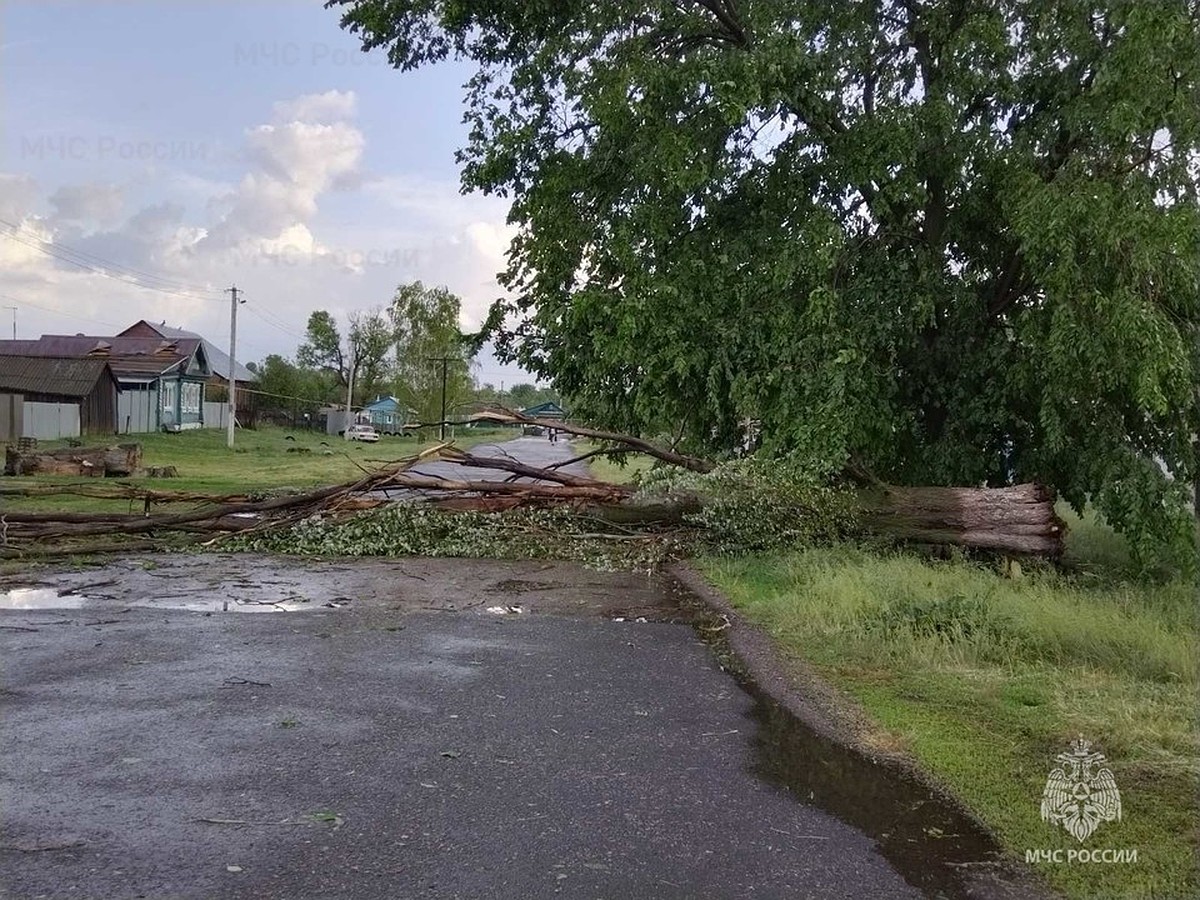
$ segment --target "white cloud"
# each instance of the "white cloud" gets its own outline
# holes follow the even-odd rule
[[[55,208],[55,218],[69,222],[107,224],[114,222],[119,217],[124,205],[123,189],[115,185],[105,184],[62,185],[49,199],[49,203]]]
[[[275,103],[273,109],[274,123],[281,124],[296,122],[327,124],[351,119],[356,115],[357,99],[353,91],[343,92],[331,90],[323,93],[303,95],[296,98]]]
[[[260,359],[270,352],[293,354],[310,312],[326,308],[338,316],[388,303],[397,284],[419,279],[430,285],[444,284],[463,298],[463,325],[476,328],[500,290],[495,280],[513,231],[506,223],[507,203],[497,198],[461,195],[457,184],[392,172],[367,180],[362,170],[366,138],[357,121],[354,93],[331,91],[277,102],[262,124],[245,130],[239,171],[219,173],[183,162],[152,187],[128,185],[123,190],[99,183],[40,185],[27,176],[0,174],[0,212],[11,221],[23,221],[36,235],[204,292],[205,299],[184,298],[121,283],[63,265],[30,248],[0,238],[0,291],[48,308],[102,322],[129,324],[141,318],[194,328],[222,345],[228,333],[228,297],[220,292],[234,282],[246,291],[245,317],[239,320],[239,359]],[[101,329],[96,325],[49,316],[32,308],[20,312],[21,336]],[[340,192],[338,221],[331,221],[321,208],[335,190]],[[142,205],[121,219],[136,197]],[[266,318],[287,326],[283,331],[267,323]],[[341,213],[352,202],[353,216]]]
[[[0,173],[0,218],[16,223],[27,216],[37,201],[39,190],[36,180],[27,175],[4,173]]]

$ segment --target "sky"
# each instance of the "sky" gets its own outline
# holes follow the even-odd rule
[[[339,13],[311,0],[141,0],[8,0],[0,4],[0,337],[11,337],[14,305],[18,338],[44,334],[111,334],[143,318],[197,331],[224,349],[229,340],[230,285],[245,291],[238,317],[238,361],[260,361],[271,353],[293,356],[311,311],[328,309],[344,327],[351,312],[386,306],[398,284],[415,280],[448,287],[463,299],[463,328],[476,327],[501,289],[496,281],[512,231],[506,223],[508,204],[502,198],[461,194],[454,152],[466,142],[462,99],[469,68],[454,62],[407,74],[390,69],[381,50],[364,55],[354,37],[338,27]],[[484,352],[475,371],[478,379],[498,385],[532,378]],[[101,267],[107,277],[46,253]]]

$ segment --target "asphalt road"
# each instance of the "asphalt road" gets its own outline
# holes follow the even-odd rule
[[[961,879],[988,854],[924,790],[813,742],[805,732],[731,677],[693,626],[696,614],[669,579],[594,572],[562,563],[446,560],[301,560],[244,555],[123,558],[103,567],[0,577],[0,897],[173,898],[887,898],[980,895]],[[567,459],[570,446],[529,437],[502,446],[534,465]]]
[[[546,437],[524,436],[498,443],[480,444],[466,451],[476,456],[508,456],[528,465],[539,467],[562,463],[576,456],[567,437],[563,435],[553,443]],[[495,469],[463,466],[448,462],[432,461],[413,467],[411,473],[456,480],[471,480],[476,481],[505,480],[511,477],[511,473]],[[559,470],[569,474],[588,475],[586,463],[577,463],[567,466],[562,466]],[[523,482],[530,479],[518,478]],[[396,495],[404,493],[393,491]]]

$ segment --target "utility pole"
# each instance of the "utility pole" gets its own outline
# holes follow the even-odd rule
[[[18,307],[14,306],[6,306],[2,308],[12,311],[12,339],[17,340],[17,311]]]
[[[355,346],[351,339],[349,351],[348,390],[347,395],[344,438],[348,442],[351,437],[350,433],[352,402],[355,371]]]
[[[230,362],[228,374],[227,443],[228,448],[234,448],[234,434],[236,411],[236,379],[235,375],[236,361],[236,336],[237,310],[239,303],[244,303],[244,300],[239,301],[239,290],[235,285],[225,291],[231,294],[231,313],[229,358]]]
[[[431,361],[441,362],[442,370],[441,407],[440,426],[440,440],[445,441],[446,420],[447,382],[448,362],[453,358],[446,356],[432,358]]]

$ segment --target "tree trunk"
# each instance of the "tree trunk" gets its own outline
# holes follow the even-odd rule
[[[5,475],[12,475],[127,476],[134,474],[141,465],[142,447],[141,443],[128,443],[110,447],[70,448],[51,450],[30,450],[22,451],[12,447],[6,448]]]
[[[1053,490],[1040,484],[1023,484],[1005,488],[886,487],[861,493],[865,523],[870,531],[908,541],[953,545],[993,551],[1059,557],[1063,551],[1065,525],[1055,512]]]

